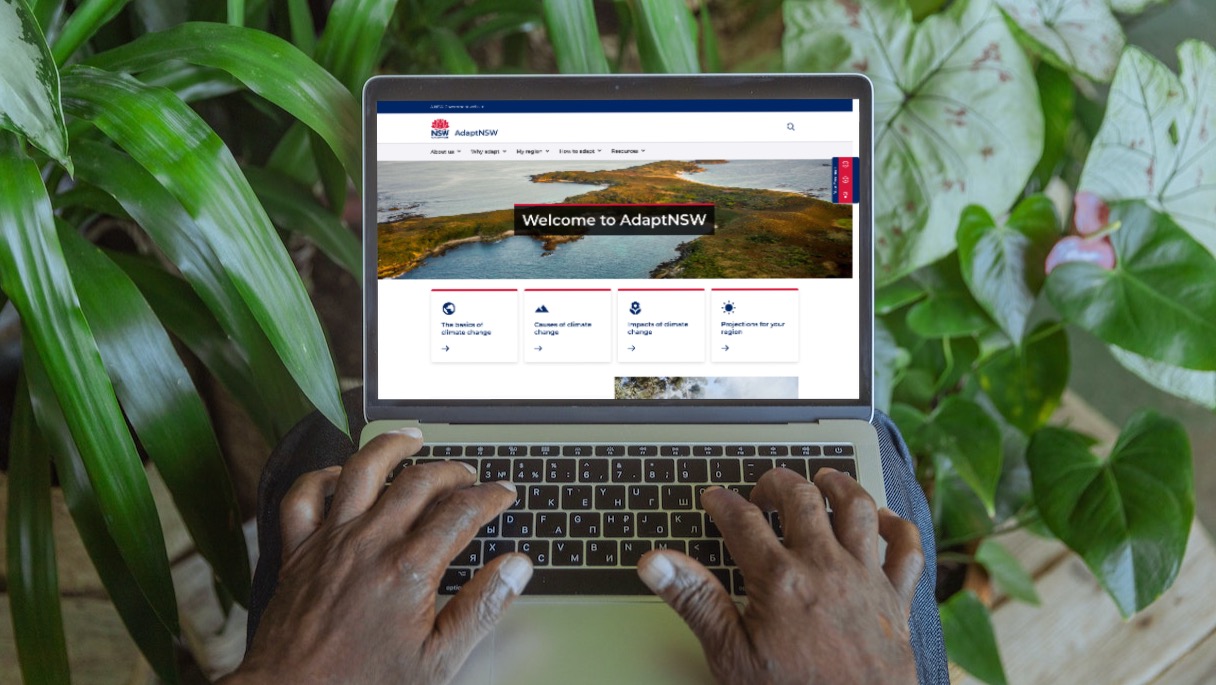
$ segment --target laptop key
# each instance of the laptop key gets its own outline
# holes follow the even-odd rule
[[[590,566],[616,566],[618,557],[618,543],[614,540],[591,540],[586,542],[586,563]]]
[[[757,482],[762,474],[773,468],[773,459],[749,459],[743,459],[743,480],[749,483],[753,483]]]
[[[497,456],[518,457],[522,457],[527,456],[528,452],[527,447],[520,445],[503,445],[497,447]]]
[[[524,592],[525,595],[543,596],[548,595],[584,595],[588,594],[605,595],[620,595],[631,596],[652,594],[638,576],[635,569],[629,568],[547,568],[535,570]]]
[[[666,537],[669,533],[667,512],[660,512],[647,511],[636,513],[638,535],[641,537],[654,538],[661,538]]]
[[[686,553],[686,546],[684,540],[659,540],[654,542],[654,550],[670,550],[677,551],[682,553]]]
[[[820,446],[816,445],[792,445],[790,449],[793,456],[811,457],[816,456],[820,456],[821,452]]]
[[[578,538],[595,538],[600,536],[600,525],[601,515],[597,512],[577,512],[569,514],[569,537]]]
[[[442,576],[439,588],[439,594],[446,595],[451,595],[455,594],[472,578],[473,570],[469,568],[449,568]]]
[[[432,446],[431,450],[432,456],[446,458],[463,456],[463,448],[459,446],[449,445],[438,445],[436,446]]]
[[[671,510],[691,510],[693,505],[692,496],[692,486],[688,485],[665,485],[661,487],[662,495],[662,505],[664,509]]]
[[[620,560],[622,565],[627,566],[636,567],[641,556],[652,549],[652,543],[647,540],[626,540],[620,542]]]
[[[716,540],[692,540],[687,543],[688,548],[687,553],[690,557],[706,566],[718,566],[722,565],[722,554],[721,543]]]
[[[692,456],[692,447],[685,445],[664,445],[659,448],[659,455],[665,457],[687,457]]]
[[[534,445],[529,448],[529,455],[535,457],[555,457],[560,456],[561,450],[559,446],[553,445]]]
[[[390,483],[407,467],[413,464],[413,459],[404,459],[396,466],[392,470],[386,479],[386,483]]]
[[[794,472],[803,477],[807,477],[806,460],[795,457],[793,458],[779,458],[775,460],[775,468],[786,468]]]
[[[698,445],[692,447],[692,452],[694,456],[705,457],[719,457],[723,455],[723,450],[722,446],[716,445]]]
[[[626,488],[622,485],[594,485],[595,495],[595,508],[601,510],[620,510],[625,509],[626,495]]]
[[[635,528],[634,514],[631,512],[610,512],[604,514],[604,531],[605,537],[612,538],[628,538],[634,536]]]
[[[527,487],[528,493],[527,508],[533,510],[556,510],[560,508],[559,502],[560,494],[559,486],[555,485],[531,485]]]
[[[744,457],[753,456],[756,454],[755,447],[750,445],[731,445],[724,448],[725,456]]]
[[[612,481],[619,483],[637,483],[642,482],[642,461],[639,459],[616,459],[611,462]]]
[[[742,478],[741,470],[739,461],[735,459],[712,459],[709,463],[709,471],[710,479],[715,483],[738,483]]]
[[[733,569],[730,573],[732,581],[731,588],[732,594],[739,596],[746,596],[745,582],[742,574],[738,569]]]
[[[672,512],[670,515],[670,521],[671,535],[675,537],[684,538],[697,538],[702,537],[703,526],[702,525],[702,514],[698,512]]]
[[[478,445],[474,446],[466,446],[464,452],[464,456],[468,456],[481,458],[494,456],[496,453],[496,447],[484,445]]]
[[[567,522],[567,514],[563,512],[538,512],[535,516],[535,530],[538,537],[550,538],[565,537],[568,529]]]
[[[431,452],[431,445],[422,445],[414,455],[416,457],[426,457],[430,456]]]
[[[511,480],[512,475],[511,470],[511,460],[506,458],[499,459],[494,458],[481,460],[480,475],[482,482],[491,482],[503,480]]]
[[[788,447],[783,445],[762,445],[757,448],[757,452],[759,456],[768,457],[778,457],[787,456],[789,453]]]
[[[459,553],[451,563],[451,565],[476,567],[482,565],[482,543],[478,540],[473,540]]]
[[[562,493],[562,508],[569,510],[588,510],[592,508],[593,486],[589,485],[566,485],[561,487]]]
[[[703,483],[708,481],[708,465],[706,461],[702,459],[694,459],[690,458],[677,460],[676,465],[677,474],[680,482],[687,483]]]
[[[671,459],[645,459],[644,473],[646,482],[655,483],[670,483],[675,481],[675,462]]]
[[[593,450],[591,446],[587,445],[567,445],[563,447],[562,455],[568,457],[588,457],[593,455]]]
[[[502,537],[517,538],[531,537],[533,534],[533,514],[530,512],[514,512],[508,511],[502,515]]]
[[[824,456],[832,457],[847,456],[851,456],[855,453],[852,445],[828,445],[823,447],[823,452]]]
[[[809,472],[812,477],[820,468],[827,467],[846,473],[856,480],[857,476],[856,462],[852,459],[814,459],[809,462],[808,467]]]
[[[654,485],[634,485],[628,487],[629,499],[629,508],[635,510],[654,510],[660,508],[659,491],[659,487]]]
[[[577,461],[574,459],[548,459],[546,462],[546,470],[547,482],[552,483],[572,483],[576,481]]]
[[[652,457],[659,456],[659,448],[653,445],[632,445],[628,447],[628,455],[632,457]]]
[[[608,481],[609,473],[609,461],[604,459],[582,459],[579,463],[579,473],[581,482],[594,483],[603,483]]]
[[[552,551],[551,562],[553,566],[582,566],[584,561],[584,543],[580,540],[557,540],[552,542]]]
[[[624,456],[626,453],[626,448],[622,445],[597,445],[594,449],[594,455],[600,457],[613,457]]]
[[[507,553],[514,552],[516,544],[514,540],[510,540],[491,539],[483,541],[483,555],[484,563],[488,563],[499,556]]]
[[[483,538],[497,538],[502,530],[500,517],[496,516],[479,530],[477,536]]]
[[[523,540],[518,542],[518,551],[527,555],[532,559],[534,566],[547,566],[550,560],[549,553],[549,540]]]
[[[518,483],[539,483],[544,481],[544,463],[543,459],[535,458],[522,458],[514,460],[513,478],[513,482]]]

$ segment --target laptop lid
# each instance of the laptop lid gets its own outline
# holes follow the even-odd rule
[[[367,418],[459,423],[780,423],[849,418],[868,420],[872,412],[872,88],[867,78],[855,75],[375,77],[364,89],[364,291],[365,403]]]

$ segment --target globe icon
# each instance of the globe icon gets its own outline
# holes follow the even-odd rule
[[[456,308],[453,302],[447,302],[442,305],[442,310],[445,315],[450,315],[454,314]]]

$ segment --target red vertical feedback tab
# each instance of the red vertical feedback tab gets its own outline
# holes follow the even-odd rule
[[[856,203],[856,185],[854,181],[856,174],[857,158],[851,157],[841,157],[833,159],[836,175],[834,199],[837,203],[851,204]]]

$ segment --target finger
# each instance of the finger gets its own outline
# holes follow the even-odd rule
[[[515,486],[506,482],[494,482],[456,490],[442,500],[437,501],[414,528],[401,551],[403,561],[420,567],[415,560],[422,559],[434,562],[430,570],[436,583],[449,562],[464,548],[469,544],[483,525],[508,508],[514,503],[516,496]]]
[[[726,653],[736,654],[746,648],[745,632],[740,614],[721,582],[702,565],[682,553],[670,551],[653,551],[643,555],[638,564],[638,574],[643,582],[681,617],[700,641],[708,659],[712,665],[714,655]]]
[[[824,467],[815,474],[814,481],[826,497],[833,511],[832,526],[837,539],[846,550],[868,567],[877,569],[880,564],[878,548],[878,522],[877,509],[873,499],[856,480],[844,473]]]
[[[780,518],[786,546],[792,549],[815,548],[817,555],[835,548],[835,540],[824,502],[824,496],[816,486],[789,469],[780,468],[769,470],[761,476],[751,496],[752,502],[764,511],[776,510]]]
[[[883,571],[901,598],[906,614],[909,610],[924,566],[924,555],[922,547],[919,528],[910,521],[900,517],[888,509],[884,508],[878,511],[879,535],[887,542],[886,557],[883,567]]]
[[[332,466],[327,468],[306,473],[299,477],[281,500],[280,507],[280,521],[284,563],[293,554],[298,547],[320,527],[325,517],[325,498],[333,494],[341,471],[342,466]]]
[[[476,483],[476,471],[471,465],[456,461],[444,461],[417,465],[406,468],[393,480],[373,508],[374,517],[379,520],[388,521],[394,529],[404,533],[410,530],[431,506],[458,490],[472,486]]]
[[[436,617],[434,630],[430,638],[437,657],[442,660],[445,672],[455,673],[471,651],[499,621],[514,599],[522,593],[533,573],[532,561],[524,554],[512,553],[497,558],[475,573],[474,577],[452,598]]]
[[[370,509],[382,492],[389,473],[402,460],[416,453],[422,443],[422,433],[413,427],[378,435],[350,458],[344,467],[331,504],[330,515],[336,524],[341,524],[362,514]]]
[[[766,569],[771,568],[774,557],[785,552],[775,534],[767,518],[761,510],[734,491],[715,486],[705,490],[701,496],[702,505],[719,529],[730,553],[745,576],[764,573]]]

